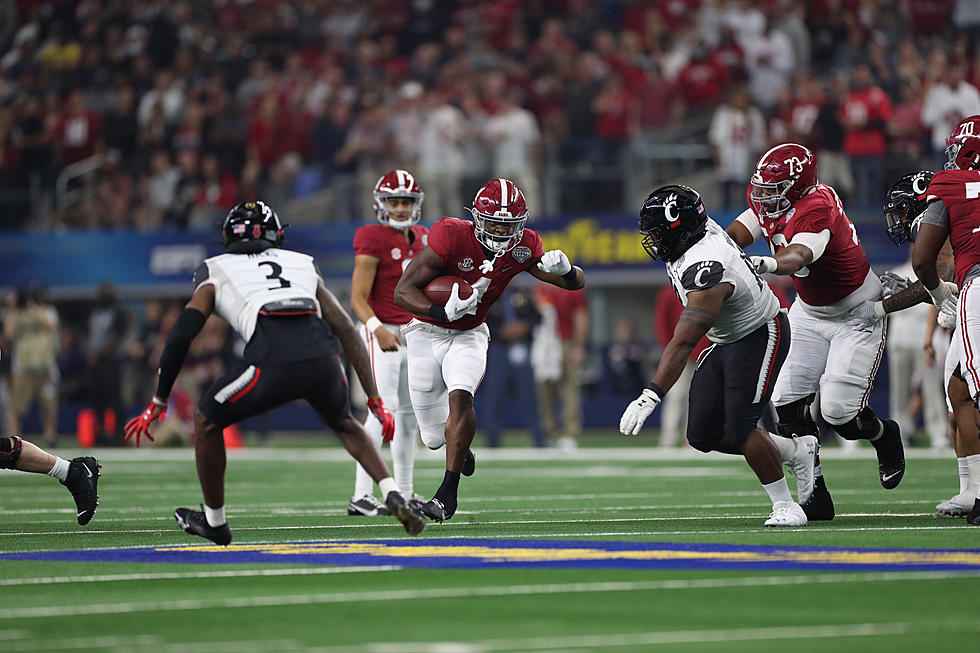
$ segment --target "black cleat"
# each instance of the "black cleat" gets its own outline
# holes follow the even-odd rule
[[[968,524],[973,525],[980,526],[980,498],[976,499],[973,507],[966,519]]]
[[[426,523],[421,504],[416,500],[407,500],[400,492],[394,490],[389,492],[386,498],[386,505],[391,514],[395,516],[402,524],[407,533],[414,536],[421,534],[425,530]]]
[[[67,477],[61,483],[67,487],[75,500],[77,511],[77,520],[80,525],[86,525],[94,516],[98,502],[97,485],[100,474],[101,464],[93,457],[78,457],[70,461]]]
[[[455,507],[451,511],[439,498],[433,498],[423,504],[422,511],[426,516],[435,521],[439,522],[443,522],[451,519],[455,512]]]
[[[831,521],[835,516],[835,507],[831,496],[826,486],[823,475],[815,477],[813,491],[809,499],[801,505],[807,517],[808,521]]]
[[[475,471],[475,456],[471,450],[468,450],[461,469],[461,474],[465,476],[472,476]]]
[[[208,539],[219,545],[228,545],[232,540],[232,534],[227,523],[214,527],[208,524],[202,505],[202,510],[198,511],[187,508],[177,508],[174,514],[177,523],[185,532]]]
[[[905,462],[904,449],[898,424],[893,420],[887,419],[882,421],[884,430],[882,436],[870,443],[875,447],[879,464],[879,477],[881,485],[886,489],[892,489],[898,486],[904,474],[905,468]]]
[[[356,500],[352,498],[349,503],[347,512],[349,516],[388,516],[391,514],[384,504],[380,501],[372,494],[367,494]]]

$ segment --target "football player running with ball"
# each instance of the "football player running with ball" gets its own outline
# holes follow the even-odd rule
[[[571,264],[562,250],[543,251],[541,238],[533,230],[524,228],[528,215],[524,194],[510,179],[491,179],[476,193],[471,210],[473,221],[445,217],[434,224],[429,234],[428,246],[410,262],[395,289],[395,302],[417,316],[401,330],[408,349],[408,374],[411,399],[424,444],[432,450],[446,445],[446,470],[442,484],[422,509],[427,516],[437,521],[449,520],[456,512],[460,475],[472,475],[476,460],[470,449],[477,425],[472,399],[485,371],[489,333],[484,317],[514,276],[525,270],[537,279],[571,291],[585,287],[585,272]],[[469,283],[474,292],[462,300],[457,282],[444,306],[435,303],[422,291],[434,278],[451,274]]]
[[[389,433],[394,427],[392,415],[384,408],[371,375],[367,352],[346,311],[324,284],[311,256],[282,249],[283,227],[274,211],[262,201],[250,201],[235,206],[225,218],[222,229],[226,253],[205,260],[194,274],[194,293],[167,339],[160,359],[157,390],[144,412],[126,424],[126,437],[150,436],[149,425],[165,416],[168,397],[192,341],[213,311],[225,319],[246,342],[243,364],[216,381],[200,400],[195,416],[195,452],[197,469],[205,503],[200,511],[179,507],[174,514],[181,529],[222,545],[230,544],[232,535],[225,517],[224,476],[226,461],[223,428],[296,399],[306,400],[341,440],[346,450],[363,466],[380,487],[389,510],[413,536],[420,534],[426,525],[421,509],[401,495],[378,451],[351,412],[347,383],[339,356],[342,347],[361,380],[371,410]]]
[[[956,322],[957,343],[960,348],[958,370],[968,386],[968,394],[975,407],[980,405],[980,288],[975,282],[980,275],[980,164],[980,114],[962,120],[947,139],[945,170],[935,172],[926,191],[927,206],[918,219],[918,230],[911,256],[914,271],[936,305],[941,307],[959,288],[959,300]],[[954,259],[955,283],[942,280],[937,267],[937,259],[947,238],[950,242]],[[966,521],[973,525],[980,525],[980,499],[976,499]],[[980,417],[974,408],[973,413],[975,423],[980,426]],[[970,474],[972,481],[973,469],[971,465]]]
[[[427,244],[428,229],[419,224],[424,193],[413,175],[403,170],[392,170],[381,177],[376,184],[373,193],[378,224],[364,225],[358,228],[353,240],[355,255],[351,286],[351,307],[363,326],[359,330],[370,356],[371,372],[381,398],[396,420],[391,445],[395,480],[400,490],[408,497],[413,496],[413,473],[417,425],[408,390],[406,350],[399,336],[400,327],[411,320],[412,314],[394,303],[394,289],[405,267]],[[356,467],[354,494],[348,505],[348,515],[388,515],[387,508],[373,494],[373,479],[359,463]],[[383,440],[381,422],[369,414],[364,428],[379,450]]]
[[[679,377],[693,348],[705,334],[713,344],[700,355],[690,386],[687,438],[693,448],[744,456],[772,501],[772,512],[764,525],[775,527],[805,527],[808,518],[799,504],[794,502],[782,470],[782,456],[768,433],[757,426],[790,346],[789,322],[776,297],[752,264],[718,224],[708,217],[698,192],[683,185],[667,185],[652,192],[641,207],[639,225],[643,247],[654,260],[665,261],[670,282],[684,306],[673,335],[664,350],[654,379],[628,407],[621,418],[620,432],[634,436]],[[802,502],[811,491],[815,437],[808,452],[801,446],[794,450],[798,481],[798,497]]]
[[[776,444],[782,449],[794,446],[792,436],[817,435],[817,427],[809,408],[819,390],[821,415],[841,437],[850,440],[869,440],[877,452],[879,481],[886,490],[897,487],[905,471],[905,459],[899,426],[892,420],[879,420],[867,402],[886,342],[886,326],[880,304],[882,288],[834,189],[818,182],[815,158],[807,148],[793,143],[775,146],[762,156],[751,179],[748,195],[750,206],[726,230],[742,249],[763,237],[773,256],[751,256],[758,272],[791,275],[798,296],[788,313],[793,336],[783,373],[778,377],[772,398],[778,415]],[[836,513],[817,458],[813,495],[802,505],[810,520],[831,520]]]

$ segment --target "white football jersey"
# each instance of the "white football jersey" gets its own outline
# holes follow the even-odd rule
[[[667,273],[678,296],[686,307],[688,293],[707,289],[722,283],[728,283],[734,286],[734,291],[724,302],[720,313],[713,326],[706,335],[713,342],[723,344],[734,342],[746,336],[774,317],[780,309],[778,300],[766,282],[762,280],[744,253],[715,221],[708,218],[706,235],[691,247],[677,260],[667,264]]]
[[[269,303],[296,300],[311,300],[315,306],[317,315],[321,315],[319,304],[316,297],[319,275],[312,256],[275,247],[258,253],[222,254],[205,260],[195,273],[194,280],[195,291],[203,285],[212,284],[215,288],[215,312],[224,319],[248,342],[252,337],[260,311]]]

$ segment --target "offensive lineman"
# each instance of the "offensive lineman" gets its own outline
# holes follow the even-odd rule
[[[305,399],[338,436],[349,453],[369,471],[385,496],[387,506],[411,535],[419,535],[426,525],[418,504],[408,502],[399,492],[378,451],[350,410],[347,384],[339,358],[338,340],[349,358],[369,399],[368,406],[389,433],[394,427],[392,416],[384,407],[371,376],[367,354],[346,312],[322,281],[311,256],[282,249],[283,227],[274,211],[262,201],[248,201],[235,206],[225,218],[222,228],[226,253],[205,260],[194,274],[194,293],[168,338],[160,359],[157,390],[144,412],[126,424],[126,439],[135,434],[138,447],[141,434],[151,438],[148,426],[165,415],[167,399],[192,341],[213,311],[225,318],[246,342],[243,364],[216,381],[200,400],[195,416],[195,449],[197,469],[205,501],[201,511],[179,508],[174,512],[178,525],[187,532],[226,546],[232,538],[224,510],[225,427],[293,400]]]
[[[778,417],[776,443],[779,448],[792,446],[787,439],[794,435],[817,435],[817,428],[809,407],[819,389],[821,414],[837,433],[848,440],[868,439],[877,451],[880,484],[887,489],[896,488],[904,475],[905,461],[899,426],[892,420],[880,420],[867,403],[885,344],[886,324],[874,308],[881,296],[882,288],[834,189],[818,182],[814,155],[802,145],[790,143],[775,146],[761,157],[749,184],[748,197],[750,206],[726,230],[742,249],[764,237],[773,256],[750,257],[760,273],[791,275],[798,297],[788,312],[793,338],[783,373],[779,376],[772,396]],[[833,503],[817,457],[813,495],[802,505],[810,520],[832,520],[835,514]]]
[[[565,289],[576,290],[585,286],[585,272],[571,264],[562,250],[543,251],[540,235],[525,227],[528,215],[524,194],[511,180],[491,179],[475,195],[471,212],[474,221],[446,217],[433,224],[426,248],[410,262],[395,289],[395,302],[417,316],[401,330],[408,348],[410,394],[424,444],[432,450],[446,445],[446,470],[442,484],[422,509],[427,516],[439,522],[450,519],[457,511],[460,474],[473,475],[476,460],[470,449],[477,425],[472,398],[485,372],[489,333],[484,317],[514,276],[525,270],[537,279]],[[474,291],[467,299],[460,299],[458,283],[444,307],[433,303],[422,290],[435,277],[453,274],[470,283]]]
[[[781,467],[782,453],[757,423],[768,403],[791,341],[789,323],[774,294],[745,255],[706,213],[699,194],[687,186],[667,185],[652,192],[641,207],[639,227],[643,246],[652,259],[665,261],[670,282],[685,307],[671,339],[664,350],[654,379],[628,407],[621,418],[620,432],[634,436],[679,377],[694,346],[706,335],[713,344],[700,355],[691,383],[687,439],[693,448],[744,456],[772,501],[772,512],[764,525],[775,527],[805,527],[808,518],[799,504],[794,502]],[[806,436],[796,439],[790,461],[797,475],[799,500],[805,501],[811,491],[816,437]]]
[[[958,368],[968,387],[968,394],[975,407],[980,400],[980,364],[976,361],[980,350],[980,296],[975,283],[980,273],[980,204],[976,201],[980,195],[980,115],[973,115],[960,122],[946,141],[947,162],[944,170],[935,173],[926,191],[927,207],[918,218],[919,226],[911,256],[914,271],[936,305],[941,306],[959,289],[959,301],[956,323],[960,352]],[[937,258],[947,237],[951,244],[955,267],[955,283],[942,280],[937,269]],[[967,519],[968,523],[980,526],[980,499],[976,498]],[[976,425],[980,427],[980,417],[974,409],[973,415]],[[969,467],[972,481],[974,467]]]
[[[413,472],[417,424],[409,396],[406,351],[399,336],[399,328],[411,320],[412,315],[394,302],[394,289],[407,263],[427,245],[428,229],[419,223],[424,194],[414,175],[400,169],[387,172],[376,183],[373,194],[378,224],[359,226],[353,241],[355,254],[351,285],[351,307],[363,326],[359,330],[370,356],[371,371],[381,399],[396,419],[391,447],[395,480],[400,490],[408,497],[413,497]],[[357,463],[354,493],[348,505],[348,515],[388,515],[387,507],[373,495],[373,478]],[[368,415],[365,428],[374,445],[380,449],[382,438],[381,422]]]

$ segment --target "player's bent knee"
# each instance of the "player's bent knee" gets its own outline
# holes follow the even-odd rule
[[[443,427],[421,427],[421,438],[426,447],[433,450],[438,449],[445,444],[445,435]]]
[[[857,423],[857,417],[859,410],[857,406],[830,401],[822,401],[820,407],[823,418],[843,437],[847,438],[848,436],[841,433],[841,428],[852,422]]]
[[[11,436],[9,437],[0,437],[0,469],[14,469],[22,451],[22,439],[17,436]]]

